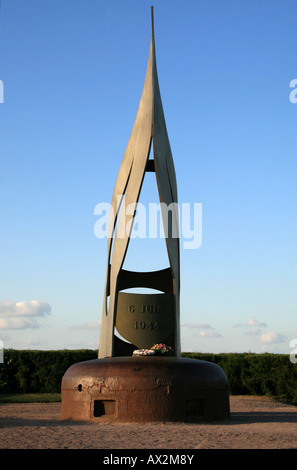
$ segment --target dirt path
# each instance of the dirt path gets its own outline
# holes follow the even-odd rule
[[[0,404],[0,449],[185,449],[297,449],[297,407],[283,404],[266,397],[236,396],[230,396],[231,415],[229,419],[219,422],[208,424],[162,423],[131,424],[93,423],[82,423],[67,421],[60,421],[59,417],[60,409],[60,403],[48,404]]]

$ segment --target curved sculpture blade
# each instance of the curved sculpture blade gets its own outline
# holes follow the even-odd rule
[[[173,203],[177,203],[177,187],[174,166],[165,121],[158,82],[155,52],[153,13],[152,8],[152,25],[149,57],[143,89],[136,117],[129,141],[118,173],[112,198],[109,228],[107,267],[101,326],[100,338],[99,357],[112,357],[114,352],[113,340],[115,319],[118,276],[123,265],[129,242],[133,224],[134,214],[127,215],[121,208],[121,203],[125,202],[125,207],[138,202],[147,162],[150,152],[151,143],[153,140],[154,154],[154,163],[159,192],[160,201],[168,206]],[[167,251],[174,281],[174,292],[176,299],[176,353],[180,355],[179,306],[179,248],[178,225],[178,213],[173,213],[166,238]],[[127,232],[126,227],[131,227]]]

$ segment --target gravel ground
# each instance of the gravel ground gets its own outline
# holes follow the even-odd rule
[[[86,423],[60,420],[60,403],[0,404],[0,426],[1,430],[0,449],[179,449],[297,449],[297,407],[284,404],[267,397],[243,396],[230,396],[231,417],[223,421],[205,424],[169,423],[122,424],[118,423]]]

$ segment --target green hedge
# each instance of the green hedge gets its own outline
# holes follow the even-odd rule
[[[231,353],[221,354],[187,353],[183,353],[182,356],[216,363],[222,368],[228,377],[230,395],[260,395],[273,396],[292,404],[297,405],[297,364],[291,363],[288,355],[274,354]],[[0,365],[0,393],[59,393],[61,388],[61,381],[64,374],[69,367],[75,363],[98,358],[98,350],[63,350],[51,351],[29,350],[17,350],[9,349],[4,351],[4,363]]]
[[[219,365],[224,371],[228,378],[230,394],[235,395],[263,395],[276,397],[288,403],[297,405],[297,364],[291,363],[289,355],[281,354],[272,354],[266,353],[262,354],[244,353],[208,354],[184,353],[183,356],[213,362]]]
[[[59,393],[61,389],[61,381],[64,374],[69,367],[75,363],[98,358],[98,351],[90,350],[57,350],[51,351],[29,350],[18,350],[8,349],[4,351],[4,363],[0,365],[0,393]]]

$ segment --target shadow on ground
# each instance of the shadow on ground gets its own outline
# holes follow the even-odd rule
[[[231,412],[230,418],[221,421],[209,422],[187,423],[182,422],[182,423],[169,422],[165,423],[151,423],[156,425],[160,424],[173,425],[175,426],[181,424],[185,426],[202,425],[218,425],[229,426],[241,424],[270,423],[297,423],[297,412]],[[24,426],[31,427],[41,426],[52,427],[76,426],[103,425],[107,422],[96,423],[70,420],[50,419],[27,418],[17,417],[1,417],[0,428],[15,427],[22,427]],[[146,425],[146,423],[111,423],[109,424],[120,425]]]

